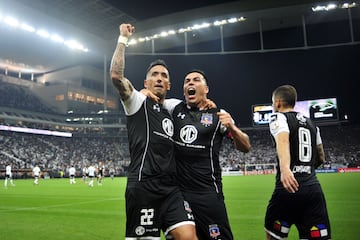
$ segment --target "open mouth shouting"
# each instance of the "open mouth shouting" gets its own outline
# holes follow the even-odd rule
[[[189,96],[191,96],[195,95],[196,91],[195,88],[191,87],[189,87],[187,91]]]

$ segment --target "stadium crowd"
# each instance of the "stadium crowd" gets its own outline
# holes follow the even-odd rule
[[[82,172],[82,168],[91,164],[96,165],[100,162],[104,163],[107,176],[109,168],[115,168],[115,175],[124,175],[130,160],[127,143],[120,143],[120,139],[109,137],[69,138],[3,131],[0,131],[0,169],[5,169],[6,163],[11,161],[14,171],[20,170],[17,177],[22,177],[21,170],[32,169],[37,163],[41,169],[46,169],[51,178],[59,176],[60,172],[68,173],[68,169],[72,164],[77,170],[77,175],[81,176]],[[345,167],[360,167],[360,126],[356,125],[335,125],[321,127],[327,162],[324,166],[328,168]],[[261,129],[250,129],[246,130],[250,137],[252,144],[252,150],[248,153],[244,153],[232,149],[230,140],[225,140],[222,147],[220,159],[222,168],[226,171],[235,171],[244,170],[245,164],[258,164],[275,163],[275,150],[267,127]]]
[[[72,165],[77,169],[77,176],[81,176],[83,168],[91,164],[96,166],[101,161],[105,166],[105,172],[107,176],[110,168],[115,170],[115,175],[124,175],[130,160],[126,134],[123,127],[116,130],[95,132],[90,136],[84,135],[70,138],[0,131],[0,169],[2,178],[6,163],[11,162],[15,177],[24,177],[37,164],[52,177],[60,176],[60,172],[68,173],[68,169]],[[327,162],[322,166],[328,168],[347,167],[360,167],[360,125],[339,124],[320,126]],[[275,148],[267,127],[255,128],[244,129],[251,139],[252,149],[248,154],[233,149],[231,141],[225,138],[220,154],[220,164],[224,171],[243,171],[246,164],[275,164]],[[52,111],[24,86],[20,86],[3,81],[4,75],[0,75],[0,102],[2,107],[25,110],[33,112],[51,113]],[[51,129],[55,126],[26,122],[16,122],[15,126],[45,129]],[[10,123],[0,117],[0,124],[14,126],[14,122]],[[82,132],[81,127],[78,131]]]

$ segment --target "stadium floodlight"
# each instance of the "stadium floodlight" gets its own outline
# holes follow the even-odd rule
[[[331,3],[327,5],[317,5],[316,7],[312,7],[312,11],[316,12],[321,11],[326,11],[333,10],[337,8],[337,5],[332,3]]]
[[[191,27],[191,30],[196,30],[204,28],[207,28],[211,26],[211,24],[206,22],[201,24],[196,24]]]
[[[47,38],[51,35],[45,30],[41,29],[40,29],[36,31],[36,34],[42,37]]]
[[[69,48],[84,51],[82,52],[87,52],[90,50],[81,44],[75,41],[68,41],[66,44],[65,43],[64,38],[61,37],[55,34],[51,34],[45,30],[41,29],[37,29],[29,24],[25,22],[20,23],[21,21],[11,16],[4,16],[4,15],[0,13],[0,21],[3,22],[8,25],[14,27],[20,27],[20,29],[29,32],[34,33],[44,38],[49,38],[54,41],[58,43],[60,43],[67,45]]]
[[[227,19],[227,22],[230,23],[234,23],[238,22],[238,19],[234,17],[235,18],[231,18]]]
[[[37,30],[35,28],[31,26],[26,23],[22,23],[20,27],[22,28],[20,29],[22,29],[29,32],[34,32]]]
[[[218,26],[222,25],[227,24],[227,21],[225,20],[219,20],[221,21],[218,20],[216,22],[215,20],[213,24],[214,26]]]
[[[345,9],[352,8],[357,6],[357,3],[353,2],[351,3],[343,3],[341,6],[341,8]]]
[[[19,26],[19,21],[16,19],[12,17],[9,16],[4,18],[4,22],[10,26],[17,27]]]
[[[52,40],[59,43],[64,43],[64,39],[60,36],[56,34],[52,34],[50,38]]]
[[[168,36],[168,33],[164,31],[160,33],[161,38],[162,37],[164,37]]]
[[[74,40],[68,40],[64,42],[64,44],[73,49],[84,50],[84,49],[83,45]]]
[[[208,28],[212,26],[219,26],[231,23],[241,22],[246,20],[246,18],[244,17],[236,18],[238,17],[234,17],[232,18],[220,20],[215,21],[212,23],[205,22],[201,24],[194,24],[193,26],[183,27],[179,28],[178,30],[174,30],[162,31],[161,33],[155,34],[151,36],[139,37],[137,41],[136,40],[131,43],[129,41],[129,45],[133,45],[137,43],[138,42],[143,42],[152,40],[161,37],[166,37],[170,35],[174,35],[177,33],[181,34],[183,33],[205,28]]]
[[[135,39],[131,39],[128,43],[128,45],[133,45],[137,44],[137,41]],[[140,41],[140,40],[139,39],[139,41]]]
[[[174,30],[170,30],[167,32],[169,35],[173,35],[176,34],[176,31]]]

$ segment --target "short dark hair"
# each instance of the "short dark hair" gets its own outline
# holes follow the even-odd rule
[[[166,65],[165,61],[161,59],[158,59],[150,63],[149,67],[147,69],[147,73],[155,66],[159,65],[163,66],[168,70],[169,70],[167,65]]]
[[[196,72],[197,73],[201,74],[205,80],[205,81],[208,86],[208,80],[204,71],[199,69],[193,69],[189,71],[185,74],[184,79],[188,74]]]
[[[293,107],[295,106],[297,99],[297,92],[294,86],[290,85],[284,85],[280,86],[273,91],[273,96],[282,99],[286,105]]]

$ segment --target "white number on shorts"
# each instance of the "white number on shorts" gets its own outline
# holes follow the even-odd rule
[[[154,210],[155,209],[143,209],[141,210],[141,214],[142,214],[140,218],[141,222],[141,225],[151,225],[153,224]]]
[[[300,127],[298,131],[299,143],[299,157],[300,161],[305,162],[310,162],[311,160],[312,153],[311,142],[311,137],[310,130],[302,127]]]

